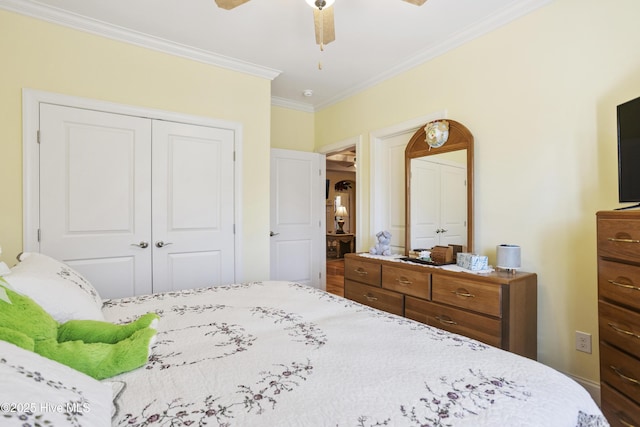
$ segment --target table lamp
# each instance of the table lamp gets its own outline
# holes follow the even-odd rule
[[[348,214],[345,206],[340,205],[336,208],[336,212],[335,214],[337,221],[338,225],[338,229],[336,230],[336,234],[345,234],[344,229],[343,231],[344,221],[344,217],[348,216]]]

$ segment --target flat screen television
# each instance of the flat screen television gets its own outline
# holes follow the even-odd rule
[[[640,97],[634,99],[617,106],[618,144],[618,169],[619,203],[636,202],[640,202]]]

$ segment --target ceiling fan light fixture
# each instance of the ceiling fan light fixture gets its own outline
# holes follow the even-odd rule
[[[305,0],[308,5],[314,9],[320,10],[332,6],[335,2],[335,0]]]

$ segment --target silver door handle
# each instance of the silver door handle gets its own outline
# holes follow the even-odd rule
[[[158,248],[161,248],[172,244],[174,243],[168,242],[159,241],[154,245]]]
[[[136,244],[131,244],[131,246],[135,246],[139,247],[143,249],[147,248],[149,246],[148,242],[142,241]]]
[[[276,236],[277,235],[281,233],[275,233],[272,231],[270,231],[270,237]]]

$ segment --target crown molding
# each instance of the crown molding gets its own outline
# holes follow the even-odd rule
[[[312,104],[299,102],[284,98],[280,97],[272,96],[271,101],[271,106],[277,106],[285,108],[292,109],[304,112],[313,113],[316,111]]]
[[[282,71],[258,65],[173,42],[146,34],[134,31],[100,21],[75,14],[29,0],[0,0],[0,9],[6,10],[60,25],[77,30],[169,54],[239,72],[271,80],[280,75]]]
[[[437,57],[483,35],[501,27],[553,1],[554,0],[525,0],[523,1],[514,1],[510,7],[472,25],[448,38],[442,43],[429,47],[394,67],[341,93],[320,104],[314,105],[315,112],[328,107],[413,68]]]

